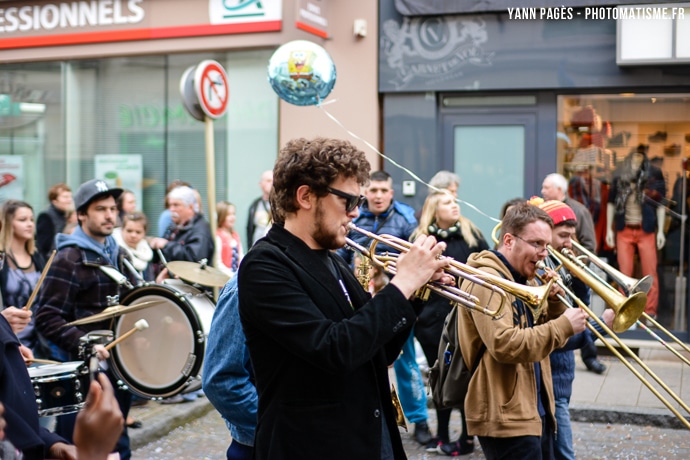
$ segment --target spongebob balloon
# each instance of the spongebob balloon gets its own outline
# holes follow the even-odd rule
[[[279,97],[289,103],[300,106],[316,105],[322,102],[328,95],[334,87],[336,78],[336,70],[332,59],[322,47],[311,42],[303,40],[296,40],[283,45],[277,49],[269,60],[268,77],[270,84]]]

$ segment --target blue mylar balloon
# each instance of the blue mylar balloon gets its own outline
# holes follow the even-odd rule
[[[278,48],[270,58],[268,68],[268,79],[273,89],[281,99],[292,104],[300,106],[316,105],[323,101],[334,87],[336,78],[336,71],[334,63],[328,53],[320,46],[305,40],[296,40],[285,44]]]

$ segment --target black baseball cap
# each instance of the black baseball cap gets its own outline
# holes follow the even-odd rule
[[[116,201],[123,192],[123,189],[119,188],[110,188],[104,180],[100,179],[92,179],[80,185],[74,197],[75,210],[80,211],[86,209],[91,202],[98,198],[103,198],[111,195]]]

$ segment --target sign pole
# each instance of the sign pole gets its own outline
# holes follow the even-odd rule
[[[214,134],[214,127],[213,120],[221,117],[226,112],[229,96],[228,79],[225,70],[217,61],[207,60],[187,69],[182,76],[180,83],[180,91],[184,106],[195,119],[205,122],[205,134],[206,156],[208,215],[208,219],[212,235],[215,241],[217,227],[216,206],[215,159]],[[218,298],[218,288],[214,288],[214,298]],[[208,261],[212,265],[214,261]]]
[[[208,206],[208,218],[210,225],[212,234],[215,238],[217,228],[216,209],[215,197],[216,195],[215,172],[215,159],[214,136],[214,126],[213,119],[207,116],[205,119],[205,133],[206,155],[207,184]]]

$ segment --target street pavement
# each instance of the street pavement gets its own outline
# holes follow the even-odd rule
[[[571,406],[576,452],[579,458],[653,458],[690,459],[690,432],[666,406],[618,359],[612,356],[604,356],[605,349],[599,348],[601,361],[608,367],[601,376],[587,371],[576,350],[577,364]],[[152,401],[142,408],[133,408],[131,414],[143,422],[143,428],[129,430],[136,458],[162,459],[169,458],[222,458],[229,442],[229,435],[216,411],[204,397],[195,401],[181,404],[165,405]],[[643,362],[662,379],[665,385],[677,394],[682,401],[690,401],[690,368],[657,342],[625,340],[626,344],[638,353]],[[201,436],[204,444],[218,455],[193,455],[189,457],[179,452],[172,455],[164,443],[159,445],[161,438],[172,432],[171,438],[180,438],[186,444],[190,442],[189,437]],[[412,440],[412,426],[409,433],[402,433],[408,456],[411,460],[437,457],[434,453],[429,454]],[[688,413],[653,380],[652,385],[674,407],[687,417]],[[460,430],[459,419],[454,412],[450,428],[458,437]],[[429,409],[429,426],[435,430],[435,410]],[[484,458],[479,449],[473,454],[464,458]],[[204,429],[194,429],[195,424],[203,423]],[[638,364],[634,364],[635,368],[647,377]],[[690,354],[681,350],[682,355],[690,360]],[[212,425],[217,432],[208,429],[206,425]]]

